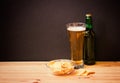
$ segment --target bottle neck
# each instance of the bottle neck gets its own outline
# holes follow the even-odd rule
[[[92,17],[90,16],[86,16],[86,30],[92,30],[93,27],[92,22]]]

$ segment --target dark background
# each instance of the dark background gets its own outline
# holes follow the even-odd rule
[[[44,60],[50,60],[60,58],[70,58],[70,52],[68,38],[66,31],[66,24],[70,22],[74,22],[78,21],[85,22],[85,14],[89,12],[93,14],[93,20],[94,30],[96,34],[96,60],[110,60],[115,61],[120,60],[120,42],[119,44],[120,38],[120,19],[120,13],[119,0],[2,0],[0,4],[1,8],[1,13],[0,18],[1,22],[0,29],[0,60],[3,61],[20,61],[27,60],[25,61]]]

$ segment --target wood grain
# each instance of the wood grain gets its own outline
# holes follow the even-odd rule
[[[23,62],[0,62],[0,83],[68,83],[66,82],[73,83],[104,83],[120,83],[120,61],[112,62],[114,61],[104,61],[98,62],[94,65],[90,66],[86,66],[85,64],[85,69],[87,70],[94,71],[95,73],[88,76],[78,76],[75,74],[74,73],[69,75],[63,76],[57,76],[53,75],[47,66],[46,67],[47,62],[45,61],[36,61],[32,62],[34,61],[29,62],[25,61]]]

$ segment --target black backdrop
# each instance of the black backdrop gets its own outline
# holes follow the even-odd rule
[[[48,60],[60,58],[70,58],[70,52],[68,39],[66,31],[66,27],[65,25],[70,22],[74,22],[78,21],[85,22],[85,14],[89,12],[93,14],[93,20],[94,30],[96,34],[96,60],[120,60],[120,42],[119,44],[120,38],[120,25],[119,21],[120,17],[120,12],[119,2],[116,1],[118,0],[2,0],[0,4],[1,4],[1,13],[0,18],[1,22],[0,33],[0,60],[3,61],[10,61],[8,60],[14,61],[19,60],[17,61],[30,60]]]

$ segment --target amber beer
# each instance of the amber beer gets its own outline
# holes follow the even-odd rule
[[[73,63],[75,66],[76,67],[78,68],[83,67],[84,63],[83,65],[83,48],[84,38],[85,24],[83,23],[70,23],[68,24],[67,25],[67,29],[70,43],[71,57],[71,59]]]

